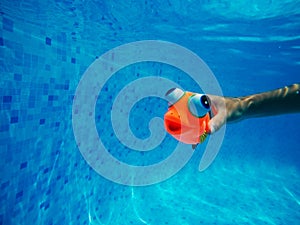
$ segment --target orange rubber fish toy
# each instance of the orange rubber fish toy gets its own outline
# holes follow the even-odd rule
[[[179,141],[188,144],[192,144],[192,148],[195,149],[198,144],[204,142],[210,132],[209,128],[208,123],[211,118],[210,100],[207,95],[201,94],[184,91],[178,88],[172,88],[166,93],[166,97],[169,102],[169,107],[167,111],[164,116],[164,124],[166,131]]]

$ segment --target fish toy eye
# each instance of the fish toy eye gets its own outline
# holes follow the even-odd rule
[[[202,95],[200,98],[202,106],[207,109],[210,109],[210,105],[208,97],[206,95]]]
[[[200,94],[196,94],[192,96],[189,99],[188,103],[188,107],[190,111],[194,116],[198,117],[202,117],[206,115],[210,110],[210,103],[209,99],[206,95]]]

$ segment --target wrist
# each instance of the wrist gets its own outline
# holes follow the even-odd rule
[[[240,98],[227,98],[226,101],[227,118],[227,122],[233,122],[238,121],[243,119],[246,111],[247,109],[247,101],[244,100],[246,99]]]

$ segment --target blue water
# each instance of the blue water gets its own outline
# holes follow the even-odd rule
[[[184,168],[164,182],[144,187],[136,187],[117,184],[102,177],[92,169],[82,157],[74,137],[72,126],[72,105],[76,88],[84,72],[95,59],[114,47],[134,41],[149,40],[160,40],[172,42],[188,48],[204,60],[213,72],[226,96],[242,96],[273,89],[299,82],[300,60],[300,2],[291,0],[214,1],[150,1],[102,1],[98,0],[78,1],[39,1],[27,0],[23,1],[1,0],[0,5],[0,171],[0,224],[94,224],[153,224],[185,224],[300,224],[300,179],[299,114],[245,120],[228,126],[219,154],[211,166],[203,172],[198,172],[198,164],[207,143],[200,145]],[[178,69],[159,63],[145,62],[126,67],[108,80],[97,100],[95,118],[98,132],[111,154],[122,161],[135,165],[146,165],[158,162],[171,154],[177,142],[167,135],[162,143],[152,151],[142,153],[123,146],[113,133],[110,118],[110,111],[114,100],[121,89],[135,79],[149,75],[171,79],[190,91],[200,91],[192,80]],[[162,117],[167,108],[166,101],[150,97],[137,102],[130,114],[129,120],[132,131],[139,138],[149,137],[148,123],[153,116]]]

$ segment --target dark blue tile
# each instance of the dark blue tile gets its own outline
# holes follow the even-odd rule
[[[45,42],[47,45],[51,45],[51,38],[47,37],[46,36]]]
[[[14,80],[17,81],[21,81],[22,79],[22,75],[20,74],[14,74]]]
[[[75,58],[71,58],[71,63],[75,64],[76,63],[76,59]]]
[[[47,210],[49,208],[50,204],[48,202],[45,206],[45,210]]]
[[[4,44],[3,38],[1,36],[0,38],[0,46],[3,46]]]
[[[39,121],[40,124],[45,124],[45,119],[40,119],[40,123]]]
[[[45,201],[46,202],[42,202],[40,205],[40,209],[44,208],[44,210],[47,210],[49,207],[49,202]]]
[[[21,198],[23,195],[23,191],[21,191],[16,194],[16,199]]]
[[[17,123],[18,121],[18,117],[17,116],[15,117],[11,117],[10,123],[12,124],[13,123]]]
[[[13,25],[14,25],[13,21],[7,18],[3,18],[3,29],[7,31],[13,32]]]
[[[45,206],[45,202],[42,202],[40,205],[40,209],[41,209]]]
[[[7,181],[1,184],[1,190],[3,190],[7,187],[9,186],[9,181]]]
[[[27,162],[23,162],[22,164],[21,162],[20,169],[23,169],[27,167]]]
[[[12,100],[12,96],[3,96],[3,103],[10,103]]]

